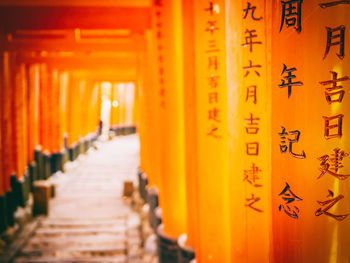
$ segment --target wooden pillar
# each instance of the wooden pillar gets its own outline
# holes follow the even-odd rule
[[[87,126],[89,118],[89,106],[90,102],[89,101],[88,88],[88,84],[86,80],[80,82],[80,106],[79,104],[80,110],[80,132],[79,136],[82,140],[87,134]]]
[[[13,116],[12,104],[13,83],[11,68],[12,62],[13,61],[11,52],[3,52],[3,69],[3,73],[2,99],[3,103],[1,104],[2,110],[2,145],[3,149],[2,154],[3,157],[2,162],[3,182],[5,193],[6,201],[6,214],[7,224],[11,226],[14,224],[14,218],[13,214],[15,209],[14,194],[11,187],[11,176],[15,173],[14,152],[14,141],[12,140],[13,130],[13,124],[12,120]]]
[[[273,262],[345,262],[350,258],[349,243],[350,219],[350,196],[349,185],[350,163],[349,130],[350,126],[349,111],[349,95],[347,91],[350,87],[350,61],[348,40],[350,24],[350,4],[340,1],[296,1],[292,3],[274,2],[272,6],[272,124],[272,194]],[[294,11],[292,17],[288,12],[292,7]]]
[[[119,118],[121,126],[124,127],[126,123],[125,124],[126,118],[125,120],[126,114],[126,88],[125,83],[119,83],[118,86],[118,91],[120,102]]]
[[[19,67],[15,68],[15,83],[12,101],[13,125],[14,129],[13,131],[14,149],[15,171],[16,169],[17,180],[22,180],[25,173],[26,168],[27,164],[27,121],[26,108],[27,110],[26,102],[27,104],[26,96],[27,86],[26,69],[24,64],[21,64]]]
[[[156,28],[158,37],[156,43],[159,58],[158,71],[161,87],[159,91],[161,96],[160,103],[160,120],[161,130],[164,135],[160,143],[162,146],[160,153],[161,177],[162,190],[160,197],[162,212],[162,219],[165,233],[171,236],[176,237],[186,232],[186,200],[185,177],[184,151],[183,88],[183,72],[182,29],[182,12],[181,1],[160,1],[155,3],[155,13],[159,13],[159,26]]]
[[[112,86],[111,104],[110,121],[110,125],[115,128],[118,127],[120,119],[120,112],[119,114],[120,108],[120,102],[118,84],[116,83],[115,82]]]
[[[11,76],[10,67],[11,54],[8,52],[4,52],[3,57],[4,68],[3,69],[4,82],[3,91],[3,101],[2,108],[3,110],[2,115],[3,124],[2,129],[3,133],[2,134],[3,156],[4,156],[3,163],[4,181],[5,191],[11,191],[10,181],[10,177],[15,171],[14,159],[13,152],[13,140],[8,138],[12,138],[13,131],[12,120],[12,94],[13,92]]]
[[[60,115],[61,105],[61,90],[60,92],[61,87],[59,81],[59,73],[57,69],[52,69],[51,72],[51,104],[50,117],[52,137],[51,142],[51,148],[50,152],[55,154],[59,153],[62,149],[63,144],[63,140],[61,127],[62,127]]]
[[[77,128],[79,122],[78,117],[79,119],[79,115],[78,108],[79,106],[77,102],[79,101],[78,97],[80,92],[79,82],[75,79],[71,79],[70,84],[68,90],[67,120],[68,124],[67,127],[68,143],[68,147],[73,148],[71,147],[75,147],[78,141]]]
[[[127,99],[126,97],[127,105],[127,112],[126,116],[127,126],[130,128],[133,124],[133,115],[135,96],[135,86],[133,82],[129,82],[128,84],[127,82]]]
[[[40,64],[40,90],[39,94],[40,98],[39,101],[39,111],[40,133],[40,137],[39,141],[42,148],[42,152],[49,151],[49,98],[49,83],[47,66],[44,64]]]
[[[140,100],[136,83],[134,82],[133,81],[134,87],[134,97],[132,113],[132,122],[134,127],[138,127],[139,121],[139,100]]]
[[[196,89],[195,60],[195,38],[194,34],[195,30],[194,25],[194,2],[192,1],[182,0],[184,17],[183,24],[183,39],[184,61],[184,105],[185,137],[185,158],[186,169],[187,221],[187,237],[186,244],[194,248],[199,248],[199,231],[198,226],[199,220],[198,185],[199,181],[198,166],[197,118],[196,95],[197,89]]]
[[[188,198],[188,205],[194,208],[193,212],[189,210],[189,238],[188,242],[194,245],[197,262],[232,262],[230,256],[231,252],[230,241],[229,180],[228,143],[228,121],[226,73],[226,8],[225,1],[190,1],[184,4],[185,20],[184,42],[185,54],[185,73],[186,132],[187,140],[192,140],[187,147],[186,151],[188,192],[195,188]],[[195,135],[190,133],[195,131]]]
[[[271,176],[270,123],[271,107],[270,53],[270,27],[271,7],[266,5],[266,1],[254,1],[254,3],[232,1],[227,5],[228,11],[227,40],[229,41],[228,50],[228,73],[229,136],[230,175],[231,224],[231,246],[232,262],[269,262],[271,247]]]
[[[99,125],[100,117],[100,108],[101,102],[100,89],[98,85],[96,84],[93,85],[92,94],[92,101],[93,111],[93,115],[91,120],[90,131],[91,132],[95,133]]]
[[[68,122],[67,117],[68,119],[67,112],[68,99],[69,81],[69,72],[65,71],[61,73],[59,77],[60,95],[60,106],[59,104],[60,112],[60,121],[62,137],[61,136],[62,143],[61,150],[63,149],[64,145],[63,146],[64,139],[67,135],[67,128]]]
[[[149,74],[147,74],[147,67],[145,63],[148,60],[145,60],[145,54],[139,52],[138,57],[138,68],[137,66],[138,74],[138,79],[136,88],[139,90],[140,102],[139,112],[140,118],[139,132],[140,144],[140,168],[142,172],[146,173],[148,178],[148,182],[150,186],[154,186],[154,176],[151,170],[150,159],[154,156],[151,151],[150,144],[150,140],[151,128],[149,124],[150,122],[151,115],[150,113],[151,107],[147,107],[147,105],[150,101],[150,95],[152,86],[149,80]]]
[[[7,226],[6,194],[5,183],[6,177],[5,179],[4,166],[4,157],[3,152],[4,154],[3,137],[3,132],[4,134],[3,125],[3,106],[5,102],[4,99],[4,85],[3,81],[0,81],[0,159],[2,160],[0,163],[0,233],[1,233],[6,230]],[[3,80],[4,73],[3,75],[4,63],[3,53],[1,53],[0,57],[1,61],[0,68],[0,75]]]
[[[28,154],[29,162],[34,162],[34,152],[35,148],[39,145],[39,99],[40,81],[40,77],[39,75],[40,69],[38,64],[34,64],[29,67],[29,72],[28,103]]]

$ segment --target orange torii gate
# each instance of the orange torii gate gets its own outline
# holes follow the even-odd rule
[[[105,78],[115,81],[131,80],[135,79],[134,63],[130,60],[132,52],[139,52],[138,43],[142,44],[142,37],[132,35],[129,30],[118,30],[114,29],[100,30],[57,30],[34,28],[27,29],[28,24],[24,26],[25,30],[13,30],[18,26],[6,20],[2,26],[11,28],[1,39],[3,54],[1,74],[3,78],[1,94],[3,102],[1,110],[1,120],[2,154],[7,155],[6,161],[2,164],[0,201],[1,217],[0,223],[1,232],[14,223],[13,215],[18,205],[25,205],[33,180],[46,179],[53,173],[63,169],[63,164],[69,157],[73,161],[79,153],[86,151],[98,134],[101,102],[100,88],[97,83]],[[21,7],[8,10],[7,8],[1,8],[0,12],[8,11],[21,10]],[[101,70],[109,67],[115,70],[105,70],[106,74]],[[76,70],[85,71],[82,77]],[[128,118],[128,124],[132,123],[131,114]],[[133,107],[128,105],[128,111]]]

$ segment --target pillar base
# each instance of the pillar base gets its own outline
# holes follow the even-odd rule
[[[29,164],[29,178],[30,188],[30,192],[33,192],[33,182],[37,180],[38,180],[38,172],[37,165],[35,161],[34,161]]]
[[[68,139],[67,135],[64,135],[63,142],[65,151],[66,150],[68,149]]]
[[[194,248],[191,247],[186,244],[187,236],[185,233],[184,235],[180,236],[178,240],[179,251],[178,258],[179,256],[179,260],[178,263],[191,263],[191,262],[195,257],[195,253]]]
[[[44,179],[44,164],[43,155],[40,148],[36,148],[34,152],[35,160],[37,167],[37,175],[35,179],[35,180],[39,180]]]
[[[134,126],[131,126],[131,133],[134,134],[135,134],[137,129],[136,130],[136,126],[132,125]]]
[[[113,129],[116,136],[117,136],[121,135],[121,131],[119,127],[116,127]]]
[[[62,153],[62,170],[64,173],[64,169],[65,165],[69,160],[69,153],[68,148],[66,151],[65,149]]]
[[[158,191],[156,187],[152,186],[153,187],[147,187],[147,202],[149,205],[149,222],[152,228],[156,231],[157,228],[159,224],[159,220],[156,215],[155,209],[157,208],[159,204],[158,197]]]
[[[10,183],[13,194],[13,206],[14,204],[13,211],[15,211],[16,210],[18,206],[23,206],[22,189],[21,183],[17,180],[17,178],[16,174],[13,174],[10,178]]]
[[[51,163],[50,161],[51,167],[51,174],[53,174],[59,171],[63,171],[64,161],[65,150],[61,152],[57,152],[52,154],[51,157]]]
[[[158,245],[158,249],[159,263],[178,263],[179,258],[178,257],[179,251],[179,247],[177,241],[178,237],[173,237],[167,234],[163,231],[163,225],[159,225],[157,229]]]
[[[17,175],[12,175],[10,180],[11,184],[12,191],[14,196],[14,206],[13,211],[15,211],[16,210],[18,206],[25,207],[26,203],[29,198],[29,195],[31,186],[30,177],[27,171],[26,172],[19,181],[16,176]]]
[[[22,207],[25,207],[27,202],[29,198],[29,195],[31,191],[31,183],[29,171],[27,170],[23,177],[22,189],[23,203]]]
[[[56,172],[60,169],[58,167],[59,165],[60,153],[52,153],[50,160],[50,170],[51,174],[57,173]]]
[[[147,202],[147,192],[146,187],[148,184],[148,179],[146,174],[141,171],[138,172],[139,184],[139,193],[141,197],[144,201],[145,202]]]
[[[48,153],[44,153],[43,156],[44,169],[43,170],[44,174],[43,175],[43,179],[48,179],[51,175],[52,174],[51,171],[51,162],[52,156]]]
[[[82,146],[80,140],[77,145],[75,147],[75,159],[79,158],[78,157],[82,152]]]
[[[154,217],[155,215],[154,224],[154,228],[155,230],[159,227],[158,226],[162,224],[162,209],[159,207],[158,207],[154,209]]]
[[[6,211],[7,225],[10,226],[14,226],[15,222],[14,216],[14,212],[17,207],[15,207],[14,195],[13,191],[10,191],[5,194],[6,207]]]
[[[68,150],[68,156],[70,161],[74,161],[75,159],[75,154],[74,147],[69,147]]]
[[[68,148],[69,160],[71,161],[75,161],[78,157],[81,152],[81,147],[80,142],[79,142]]]
[[[5,194],[1,196],[0,197],[0,234],[4,232],[7,228],[7,209],[6,196]]]
[[[86,154],[89,148],[89,140],[90,139],[86,138],[83,143],[84,145],[84,153]]]
[[[58,157],[59,156],[57,160],[57,163],[58,171],[60,171],[64,172],[64,165],[66,161],[66,150],[62,150],[62,151],[58,153]]]

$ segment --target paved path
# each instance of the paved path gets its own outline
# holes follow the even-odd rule
[[[76,162],[68,164],[66,173],[55,175],[52,179],[57,185],[56,197],[50,201],[50,211],[49,216],[41,220],[40,225],[16,258],[14,262],[37,262],[73,262],[130,263],[141,262],[140,220],[138,214],[132,210],[128,200],[122,198],[123,184],[124,180],[132,180],[136,186],[139,148],[138,140],[136,135],[115,138],[111,141],[97,143],[98,151],[90,150],[88,155],[82,155]]]

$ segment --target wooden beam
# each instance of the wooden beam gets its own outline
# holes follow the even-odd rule
[[[93,33],[87,33],[82,30],[82,34],[77,35],[74,30],[66,31],[61,30],[31,31],[22,31],[24,30],[13,33],[8,33],[6,36],[1,34],[0,43],[0,49],[7,51],[45,51],[68,52],[94,52],[98,51],[109,52],[114,52],[131,53],[145,50],[146,45],[144,36],[141,34],[134,34],[127,36],[116,37],[112,35],[102,35],[103,30],[98,30]]]
[[[147,7],[127,7],[105,6],[0,6],[0,26],[7,32],[11,31],[13,32],[18,29],[72,29],[76,28],[85,29],[129,29],[135,32],[142,32],[151,27],[151,10]]]
[[[137,79],[136,76],[136,70],[129,70],[125,69],[123,70],[117,70],[111,69],[109,70],[93,70],[95,71],[87,70],[79,70],[71,71],[73,77],[80,78],[92,81],[100,81],[129,82],[133,82]]]
[[[92,69],[90,70],[99,69],[110,69],[108,68],[117,69],[132,69],[136,68],[137,63],[136,56],[112,57],[93,57],[86,55],[78,55],[67,57],[53,56],[49,56],[45,57],[41,56],[32,57],[32,56],[18,54],[17,58],[17,62],[20,63],[22,62],[26,64],[44,63],[49,66],[61,69]]]
[[[107,6],[130,7],[150,7],[152,0],[127,0],[129,1],[121,0],[65,0],[49,0],[51,1],[43,0],[0,0],[0,6]]]

